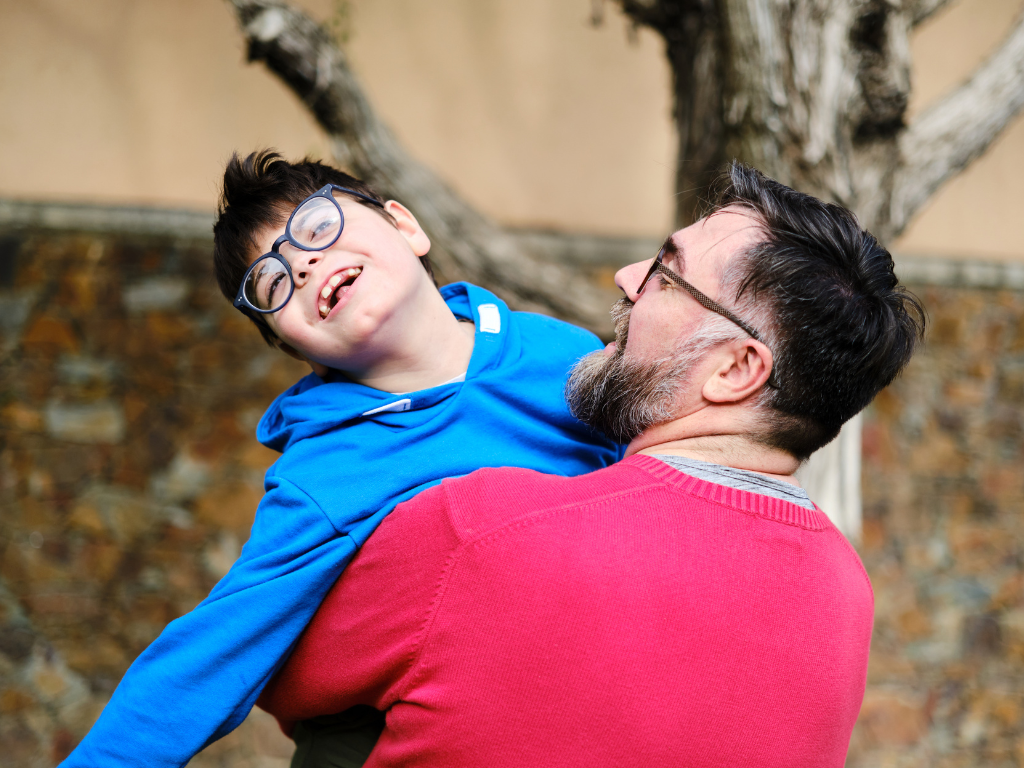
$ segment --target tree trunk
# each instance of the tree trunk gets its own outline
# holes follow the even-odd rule
[[[679,122],[678,191],[681,195],[679,223],[693,221],[694,204],[724,159],[738,158],[790,186],[851,208],[864,226],[886,244],[901,233],[913,215],[941,185],[980,155],[1024,104],[1024,23],[1019,19],[1000,47],[965,84],[907,124],[906,111],[910,89],[908,36],[913,27],[943,7],[949,0],[618,0],[624,12],[638,24],[652,28],[663,37],[674,78],[675,113]]]

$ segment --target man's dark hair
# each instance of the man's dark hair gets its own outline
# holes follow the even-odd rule
[[[722,286],[733,289],[738,307],[762,330],[773,353],[778,390],[765,389],[760,405],[768,409],[760,442],[789,452],[802,460],[837,436],[843,423],[861,411],[908,363],[926,325],[922,303],[898,283],[891,254],[858,221],[851,211],[796,191],[735,161],[724,173],[711,204],[711,214],[727,206],[743,206],[752,212],[764,228],[765,239],[727,265]]]
[[[334,184],[355,190],[383,203],[384,199],[360,180],[321,162],[308,158],[296,163],[287,162],[278,152],[267,149],[249,154],[243,159],[234,153],[225,168],[222,191],[218,204],[218,217],[214,225],[214,267],[217,281],[223,295],[233,301],[246,271],[253,260],[261,255],[258,237],[265,229],[281,227],[297,205],[327,184]],[[277,338],[266,324],[250,315],[266,342],[273,346]],[[384,210],[352,195],[345,196],[367,207],[394,224],[394,219]],[[433,272],[428,255],[419,259],[433,280]]]

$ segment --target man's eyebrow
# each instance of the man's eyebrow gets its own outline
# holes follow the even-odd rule
[[[665,257],[674,258],[681,269],[685,264],[685,258],[682,248],[678,247],[673,239],[674,234],[667,237],[662,246]]]

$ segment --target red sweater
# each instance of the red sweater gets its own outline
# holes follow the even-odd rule
[[[856,553],[821,512],[692,478],[651,457],[638,455],[591,475],[566,479],[518,469],[486,469],[436,487],[397,508],[371,537],[324,602],[287,664],[266,689],[259,704],[283,720],[297,720],[367,704],[387,711],[387,726],[367,766],[729,766],[841,767],[864,693],[873,608],[871,586]]]

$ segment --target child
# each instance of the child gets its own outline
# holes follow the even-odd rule
[[[487,466],[521,466],[548,473],[577,475],[604,467],[619,459],[622,449],[571,417],[561,395],[570,365],[600,346],[593,334],[544,316],[511,312],[493,294],[464,282],[436,289],[427,259],[430,242],[413,215],[396,201],[385,202],[358,180],[318,162],[287,163],[274,152],[262,152],[228,162],[215,235],[214,264],[221,291],[254,321],[267,342],[308,363],[314,371],[280,396],[260,421],[257,438],[284,455],[269,469],[249,540],[231,570],[195,610],[171,623],[128,671],[97,723],[63,766],[132,765],[178,766],[240,724],[355,551],[396,505],[444,479]]]

